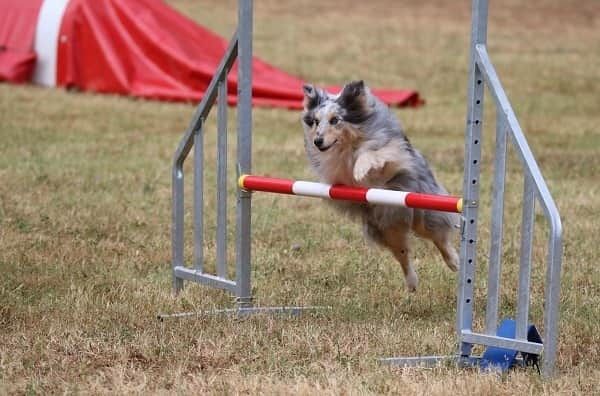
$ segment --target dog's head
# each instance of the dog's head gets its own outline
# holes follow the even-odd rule
[[[304,85],[303,89],[304,93],[302,121],[305,133],[305,140],[307,145],[314,145],[319,151],[324,152],[338,148],[352,143],[361,137],[360,128],[371,116],[373,112],[373,106],[371,94],[362,80],[348,83],[338,95],[332,95],[310,84]]]

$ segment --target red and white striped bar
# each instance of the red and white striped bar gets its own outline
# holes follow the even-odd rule
[[[325,198],[327,199],[399,206],[405,207],[458,213],[462,212],[463,201],[460,197],[407,192],[393,190],[342,185],[332,185],[321,183],[248,175],[241,175],[237,183],[242,190],[257,191],[304,196]]]

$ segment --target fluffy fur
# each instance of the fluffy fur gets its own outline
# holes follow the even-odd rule
[[[424,157],[411,145],[398,121],[385,104],[373,96],[362,81],[354,81],[346,85],[338,95],[332,95],[312,85],[304,85],[304,108],[302,120],[306,153],[314,171],[324,183],[355,185],[436,194],[447,194],[446,190],[437,182]],[[418,282],[418,277],[411,264],[409,254],[409,234],[411,230],[418,236],[431,240],[439,250],[447,266],[455,272],[458,268],[458,255],[452,244],[452,234],[459,222],[457,214],[406,208],[367,204],[354,204],[332,201],[334,205],[362,221],[364,232],[367,237],[390,250],[401,265],[408,289],[415,292]]]

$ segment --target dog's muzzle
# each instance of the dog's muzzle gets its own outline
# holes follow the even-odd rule
[[[322,137],[318,137],[314,139],[314,143],[317,148],[321,151],[323,152],[327,150],[334,145],[337,141],[337,139],[329,145],[328,146],[324,146],[324,140]]]

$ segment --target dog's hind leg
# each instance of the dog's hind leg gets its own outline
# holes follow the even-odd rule
[[[452,238],[453,230],[449,228],[441,228],[434,231],[424,229],[422,226],[413,230],[421,237],[431,240],[440,252],[445,263],[453,271],[457,271],[459,267],[459,257],[456,250],[452,244],[451,240]]]
[[[452,239],[454,232],[452,224],[459,223],[455,216],[451,214],[435,212],[420,212],[421,216],[416,218],[417,221],[413,222],[413,229],[417,235],[423,238],[431,240],[440,252],[445,263],[453,271],[457,271],[459,266],[459,257],[452,243]]]
[[[440,252],[447,266],[453,271],[457,271],[459,267],[459,257],[456,250],[451,242],[451,232],[438,232],[431,236],[433,242]]]
[[[383,243],[392,253],[401,265],[405,278],[406,283],[408,290],[412,292],[416,291],[418,284],[418,277],[410,262],[408,236],[408,229],[391,227],[383,231],[382,234]]]

